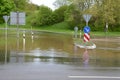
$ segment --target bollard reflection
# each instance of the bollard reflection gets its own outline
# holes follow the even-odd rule
[[[74,45],[74,54],[78,53],[77,52],[77,47],[78,46]]]
[[[23,38],[23,52],[25,52],[25,38]]]
[[[83,63],[86,67],[88,65],[89,61],[89,57],[88,50],[86,48],[83,54]]]
[[[34,36],[33,35],[31,36],[32,42],[33,44],[34,41]]]

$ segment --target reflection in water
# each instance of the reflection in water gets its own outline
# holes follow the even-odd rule
[[[119,50],[114,50],[108,49],[110,50],[96,48],[95,50],[87,50],[81,49],[76,46],[73,45],[73,43],[72,36],[59,34],[47,33],[40,32],[36,32],[34,35],[34,36],[30,33],[26,33],[26,36],[28,37],[23,38],[23,37],[20,33],[20,37],[16,39],[16,37],[12,35],[12,37],[10,37],[11,35],[8,36],[8,42],[7,49],[8,53],[7,55],[9,58],[9,63],[20,62],[18,63],[25,62],[44,62],[62,64],[68,64],[82,66],[82,65],[87,66],[88,66],[89,63],[89,66],[107,66],[111,67],[115,66],[120,66],[120,57]],[[5,37],[1,36],[3,37],[0,36],[1,41],[0,44],[0,62],[4,63],[5,59]],[[99,47],[104,47],[108,48],[111,47],[115,48],[119,46],[120,45],[115,42],[114,43],[112,42],[106,44],[108,45],[104,44],[107,42],[102,42],[102,43],[99,41],[95,44]],[[90,60],[89,58],[90,55]]]
[[[9,52],[8,50],[6,55],[5,50],[0,50],[0,63],[5,64],[10,61],[10,50]]]
[[[89,62],[89,57],[88,50],[86,48],[85,51],[83,54],[83,62],[85,66],[87,66]]]
[[[20,47],[19,40],[20,36],[19,35],[19,29],[17,29],[17,44],[16,57],[16,62],[19,62],[19,54],[18,56],[19,50],[19,45]]]
[[[34,36],[32,34],[31,38],[32,40],[32,45],[34,41]]]
[[[78,53],[77,52],[77,47],[78,46],[74,45],[74,54]]]
[[[25,38],[25,31],[23,31],[23,38]]]
[[[23,52],[25,52],[25,38],[23,38]]]

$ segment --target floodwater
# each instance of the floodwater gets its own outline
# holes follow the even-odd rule
[[[81,49],[78,47],[74,45],[74,41],[73,36],[64,34],[54,33],[43,32],[35,31],[34,34],[31,34],[31,31],[26,31],[24,35],[23,36],[24,31],[19,31],[21,32],[20,34],[16,34],[15,30],[11,33],[10,34],[8,30],[8,35],[4,34],[4,32],[1,32],[0,37],[0,80],[113,80],[120,79],[120,37],[114,37],[92,38],[91,41],[96,44],[97,48],[92,50]]]
[[[77,47],[74,45],[73,36],[69,35],[56,33],[40,32],[34,32],[34,34],[31,34],[31,32],[26,32],[23,36],[21,32],[17,38],[15,33],[14,33],[9,34],[9,31],[7,36],[6,36],[3,34],[0,35],[0,61],[1,65],[7,63],[21,63],[34,62],[32,63],[41,62],[56,64],[67,65],[79,66],[84,67],[82,66],[95,67],[120,67],[120,38],[118,37],[113,37],[106,38],[108,37],[101,38],[97,38],[91,39],[93,43],[95,43],[97,47],[96,49],[91,50],[87,50],[81,49],[78,47]],[[24,35],[25,37],[25,38],[23,37]]]

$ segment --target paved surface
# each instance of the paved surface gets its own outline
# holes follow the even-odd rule
[[[101,67],[96,68],[92,67],[82,67],[76,66],[78,67],[71,65],[72,66],[68,65],[53,64],[47,63],[42,63],[36,62],[34,63],[20,63],[12,64],[0,65],[0,80],[120,80],[120,68],[118,67],[119,68],[114,67],[106,68],[108,67],[99,68]]]

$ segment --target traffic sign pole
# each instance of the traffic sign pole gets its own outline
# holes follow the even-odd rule
[[[86,26],[88,26],[88,23],[92,15],[88,14],[84,14],[86,15],[83,15],[83,17],[86,22]]]
[[[5,28],[6,32],[5,30],[5,42],[6,40],[5,49],[5,65],[7,62],[7,23],[9,19],[9,16],[5,15],[4,17],[3,15],[3,18],[5,22],[6,27]]]
[[[90,26],[89,28],[88,23],[92,15],[88,14],[84,14],[86,15],[83,15],[84,20],[86,21],[86,25],[83,30],[84,32],[84,42],[89,42],[90,40],[90,36],[89,31],[90,33]]]
[[[5,15],[4,17],[3,15],[4,22],[5,20],[6,28],[7,30],[7,23],[9,19],[9,16]]]
[[[86,26],[88,26],[88,22],[86,22]]]

